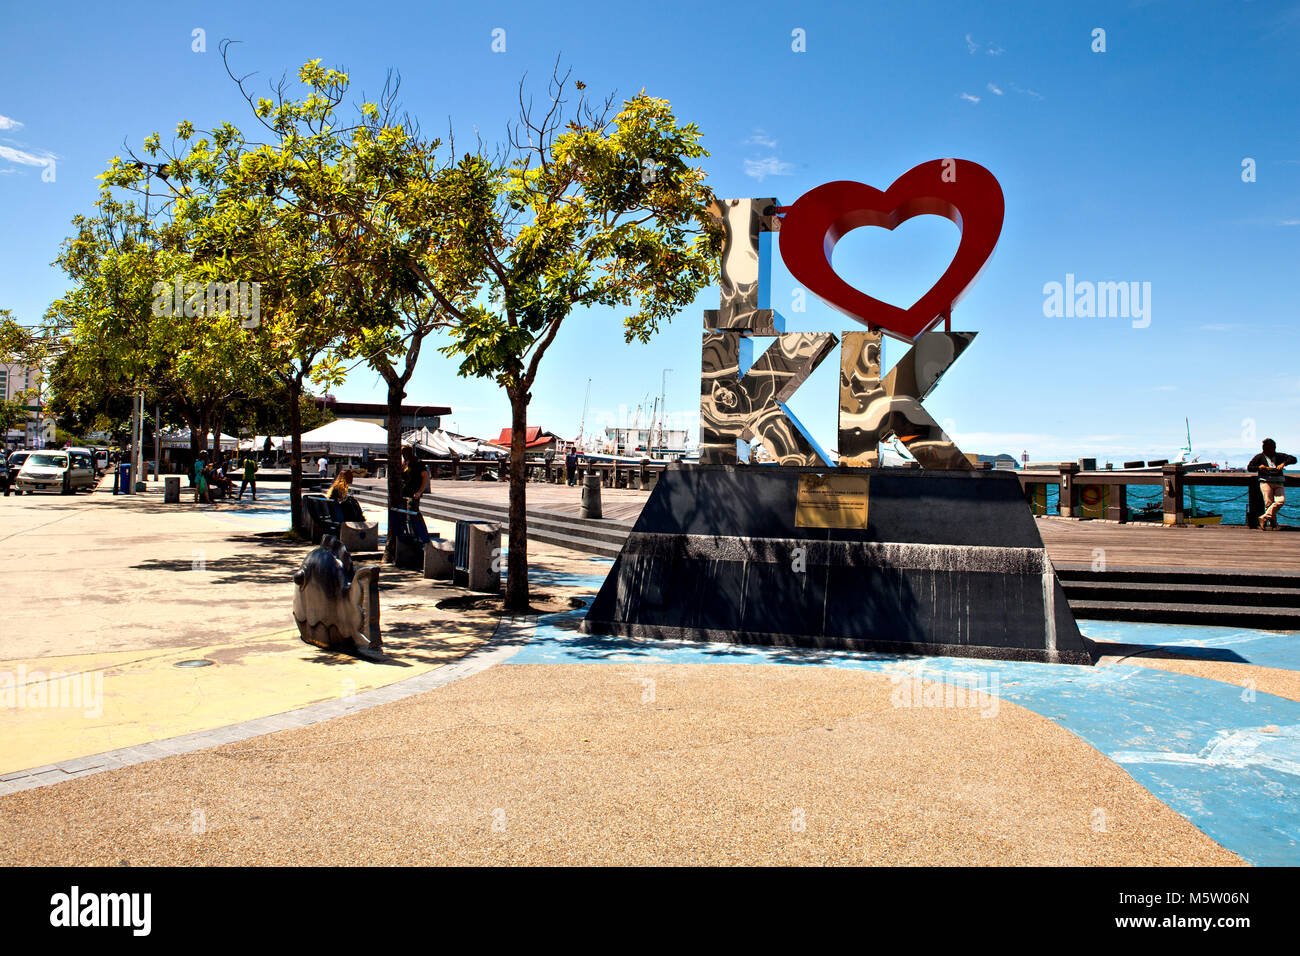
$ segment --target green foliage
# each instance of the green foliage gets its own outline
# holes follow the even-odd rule
[[[22,428],[31,417],[31,413],[24,407],[24,401],[20,399],[8,399],[0,398],[0,438],[12,430]]]
[[[351,78],[312,59],[298,71],[299,96],[283,81],[266,96],[253,96],[239,83],[266,142],[252,142],[230,122],[202,131],[182,120],[168,145],[157,132],[143,138],[140,155],[115,158],[106,170],[96,214],[78,218],[59,260],[74,286],[49,309],[45,342],[63,343],[57,400],[80,421],[115,397],[142,390],[191,418],[274,421],[261,398],[281,393],[299,432],[312,414],[300,401],[310,385],[325,389],[341,383],[351,366],[365,362],[388,382],[390,404],[404,393],[426,336],[441,329],[449,336],[442,352],[458,360],[461,374],[492,378],[508,392],[515,421],[523,421],[541,360],[573,309],[600,306],[622,309],[625,339],[643,342],[715,279],[722,232],[708,212],[713,199],[698,161],[706,156],[696,125],[679,123],[667,101],[640,92],[614,109],[614,98],[594,105],[576,82],[576,101],[566,92],[567,77],[553,76],[543,114],[524,107],[501,152],[458,151],[455,141],[424,137],[413,119],[397,112],[397,83],[344,116]],[[251,329],[232,316],[185,308],[182,315],[159,313],[157,295],[177,283],[259,282],[261,320]],[[512,450],[510,584],[513,606],[526,594],[522,444]],[[16,334],[0,322],[0,350]]]
[[[553,81],[550,113],[536,123],[526,109],[512,136],[513,158],[501,171],[497,221],[464,238],[488,266],[490,304],[475,304],[452,330],[453,342],[442,351],[461,359],[461,374],[494,378],[508,389],[530,389],[542,355],[573,308],[599,305],[633,310],[624,319],[625,339],[644,341],[715,278],[721,235],[708,211],[713,197],[695,160],[707,155],[695,124],[679,125],[668,102],[641,93],[627,100],[611,119],[608,109],[592,109],[581,93],[569,119],[564,119],[564,78]]]

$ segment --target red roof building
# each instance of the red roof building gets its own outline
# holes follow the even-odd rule
[[[543,452],[556,448],[561,439],[557,436],[537,426],[526,426],[525,433],[525,452]],[[512,441],[512,428],[503,428],[498,439],[490,444],[509,449]]]

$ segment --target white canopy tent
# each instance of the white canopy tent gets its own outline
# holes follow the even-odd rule
[[[303,453],[321,453],[348,456],[358,456],[366,452],[385,452],[388,446],[387,430],[380,426],[366,421],[346,419],[337,419],[300,436]],[[291,437],[286,437],[284,441],[287,448],[291,443]]]
[[[472,440],[468,440],[441,429],[431,430],[425,427],[408,433],[403,439],[403,443],[438,457],[449,457],[454,454],[464,458],[480,454],[496,457],[502,453],[501,449]]]
[[[191,431],[188,427],[176,430],[160,432],[160,443],[163,448],[173,449],[190,448]],[[221,444],[223,449],[234,450],[239,441],[236,437],[221,433]],[[215,445],[215,437],[210,431],[207,436],[207,448],[212,449]]]
[[[263,435],[257,435],[250,439],[243,440],[239,444],[240,451],[250,451],[259,452],[263,449],[267,436]],[[279,453],[290,440],[286,437],[271,436],[271,444],[273,449]]]

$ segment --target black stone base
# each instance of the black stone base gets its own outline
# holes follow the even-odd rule
[[[584,632],[640,637],[1086,664],[1095,661],[1073,618],[1015,474],[1001,472],[957,472],[893,469],[828,469],[722,465],[670,467],[655,488],[583,622]],[[859,475],[871,479],[866,529],[814,529],[794,524],[800,473]]]

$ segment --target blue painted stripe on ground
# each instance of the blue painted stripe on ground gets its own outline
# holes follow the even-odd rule
[[[1300,703],[1189,675],[1125,664],[1089,668],[1063,665],[815,651],[684,642],[654,642],[583,634],[577,630],[586,608],[541,618],[534,639],[509,660],[509,665],[633,662],[681,664],[732,663],[831,666],[887,674],[905,701],[907,688],[934,681],[978,691],[1032,710],[1079,736],[1121,766],[1146,788],[1220,844],[1257,866],[1300,864]],[[1233,630],[1235,646],[1252,647],[1279,635]],[[1162,634],[1148,626],[1136,630],[1121,625],[1108,634],[1126,633],[1125,642],[1140,633],[1150,644]],[[1227,634],[1202,635],[1194,640],[1223,640]]]
[[[1082,621],[1079,628],[1091,639],[1168,649],[1176,647],[1181,654],[1200,660],[1243,663],[1259,666],[1300,671],[1300,636],[1294,632],[1266,631],[1216,626],[1154,624],[1137,622]]]

